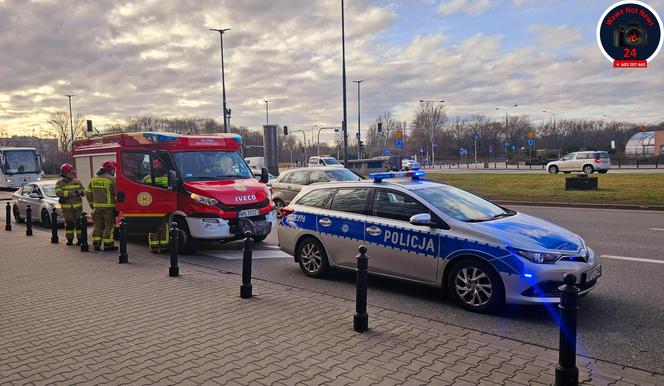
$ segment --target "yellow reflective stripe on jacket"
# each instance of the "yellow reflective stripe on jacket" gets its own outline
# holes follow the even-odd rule
[[[108,204],[104,203],[95,203],[93,204],[94,208],[115,208],[116,205],[113,203]]]
[[[73,184],[71,185],[66,185],[62,188],[67,189],[79,189],[83,187],[79,184]]]
[[[60,204],[62,209],[75,209],[82,208],[82,203],[75,203],[71,204]]]
[[[90,182],[90,187],[93,188],[97,188],[108,189],[110,186],[110,182],[108,179],[102,178],[93,178]]]

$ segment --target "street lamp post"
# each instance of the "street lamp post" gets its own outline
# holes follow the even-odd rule
[[[609,118],[613,120],[614,132],[617,131],[617,127],[616,118],[612,116],[605,114],[603,114],[603,116]],[[624,145],[626,149],[626,144],[627,140],[626,136],[626,132],[624,132]]]
[[[317,150],[319,158],[320,156],[320,134],[322,130],[333,130],[336,132],[340,131],[339,130],[339,128],[335,127],[321,127],[318,129],[317,136]],[[337,156],[338,158],[338,153]]]
[[[360,84],[365,80],[359,80],[355,81],[352,81],[357,84],[357,89],[358,97],[357,95],[358,105],[358,113],[357,138],[357,145],[358,159],[362,158],[361,157],[361,148],[360,144],[361,140],[360,121],[360,106],[361,108],[360,99]]]
[[[221,70],[222,92],[222,103],[224,126],[224,132],[227,133],[229,132],[228,118],[229,112],[227,108],[226,98],[225,83],[224,60],[223,37],[224,33],[230,30],[230,27],[225,29],[209,29],[212,31],[218,32],[220,36],[221,61]]]
[[[268,100],[264,100],[265,104],[266,112],[266,125],[269,125],[269,109],[268,105],[270,101]]]
[[[341,16],[342,38],[342,77],[343,111],[343,119],[342,123],[343,137],[343,151],[344,165],[348,165],[348,154],[347,149],[348,145],[347,124],[347,106],[346,83],[346,73],[345,50],[345,31],[344,8],[344,0],[341,0]]]
[[[553,116],[553,148],[556,149],[557,149],[556,144],[557,130],[556,132],[556,118],[558,113],[554,112],[551,112],[546,110],[542,110],[542,112],[550,114]]]
[[[435,146],[434,135],[434,127],[430,127],[431,148],[431,166],[432,168],[435,161],[435,154],[434,150]],[[423,103],[445,103],[445,100],[428,100],[422,99],[418,102]]]
[[[72,107],[71,98],[76,95],[70,94],[69,94],[64,95],[68,97],[70,114],[70,121],[71,141],[71,146],[73,149],[73,143],[75,139],[74,136],[73,118],[72,111]]]
[[[508,108],[502,108],[496,107],[496,110],[500,110],[505,112],[505,138],[507,144],[508,136],[508,112],[512,109],[518,106],[518,104],[514,104],[514,105]],[[508,147],[506,147],[506,160],[508,157]]]

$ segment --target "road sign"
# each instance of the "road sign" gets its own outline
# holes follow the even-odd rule
[[[400,139],[399,140],[403,138],[403,131],[401,130],[396,130],[395,135],[396,139]]]
[[[510,146],[512,147],[512,151],[515,151],[516,150],[516,146],[517,145],[513,144]]]
[[[477,140],[480,138],[480,134],[477,132],[475,132],[474,135],[474,139]]]
[[[533,130],[529,130],[527,133],[527,137],[531,139],[535,137],[535,132]]]
[[[389,155],[390,153],[390,149],[388,148],[383,148],[383,154],[385,155]]]
[[[493,144],[490,144],[488,148],[489,152],[492,153],[494,149],[494,148]]]
[[[403,141],[401,139],[397,139],[396,142],[396,146],[399,148],[403,147]]]
[[[611,140],[611,149],[614,150],[616,149],[616,144],[615,140]]]
[[[534,144],[534,140],[532,139],[528,139],[528,145],[532,147]]]
[[[462,156],[465,154],[466,154],[466,150],[464,148],[460,148],[459,151],[459,155]]]
[[[422,148],[420,148],[419,151],[420,153],[424,153],[424,149]]]

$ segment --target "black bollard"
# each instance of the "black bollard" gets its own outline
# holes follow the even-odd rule
[[[82,212],[79,220],[79,227],[81,234],[79,241],[80,241],[80,248],[81,252],[88,252],[89,250],[87,225],[88,227],[87,218],[87,212]]]
[[[9,202],[8,202],[6,206],[6,224],[5,229],[6,231],[10,231],[12,230],[11,219],[11,206]]]
[[[51,230],[52,232],[51,243],[59,243],[58,232],[58,217],[57,213],[56,208],[52,208],[51,217]]]
[[[247,231],[245,234],[245,238],[243,244],[243,253],[242,276],[242,282],[240,294],[242,298],[252,298],[252,283],[251,285],[252,266],[253,240],[251,236],[251,232]]]
[[[561,294],[561,301],[559,305],[560,311],[560,320],[559,361],[555,369],[555,386],[563,386],[578,385],[578,369],[576,366],[576,346],[577,314],[578,306],[577,302],[579,289],[575,286],[576,278],[572,273],[565,273],[563,280],[565,284],[559,287]]]
[[[124,264],[128,263],[127,244],[126,221],[125,217],[122,217],[120,221],[119,232],[119,264]]]
[[[178,257],[179,239],[179,231],[177,222],[172,222],[169,232],[170,244],[170,258],[169,277],[178,277],[179,275]]]
[[[30,205],[27,205],[26,214],[26,234],[27,236],[31,236],[33,235],[32,224],[32,209]]]
[[[366,246],[362,245],[358,249],[359,253],[356,257],[357,261],[356,299],[356,312],[353,321],[354,330],[358,332],[363,332],[368,330],[367,298],[368,276],[368,257],[366,254],[367,250]]]

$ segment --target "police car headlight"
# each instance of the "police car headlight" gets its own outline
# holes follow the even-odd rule
[[[534,263],[541,264],[553,264],[559,260],[562,255],[558,253],[547,252],[543,252],[531,251],[513,248],[507,248],[512,252]]]
[[[218,200],[211,198],[199,195],[195,193],[191,193],[190,196],[192,199],[201,204],[212,206],[216,205],[218,202]]]

